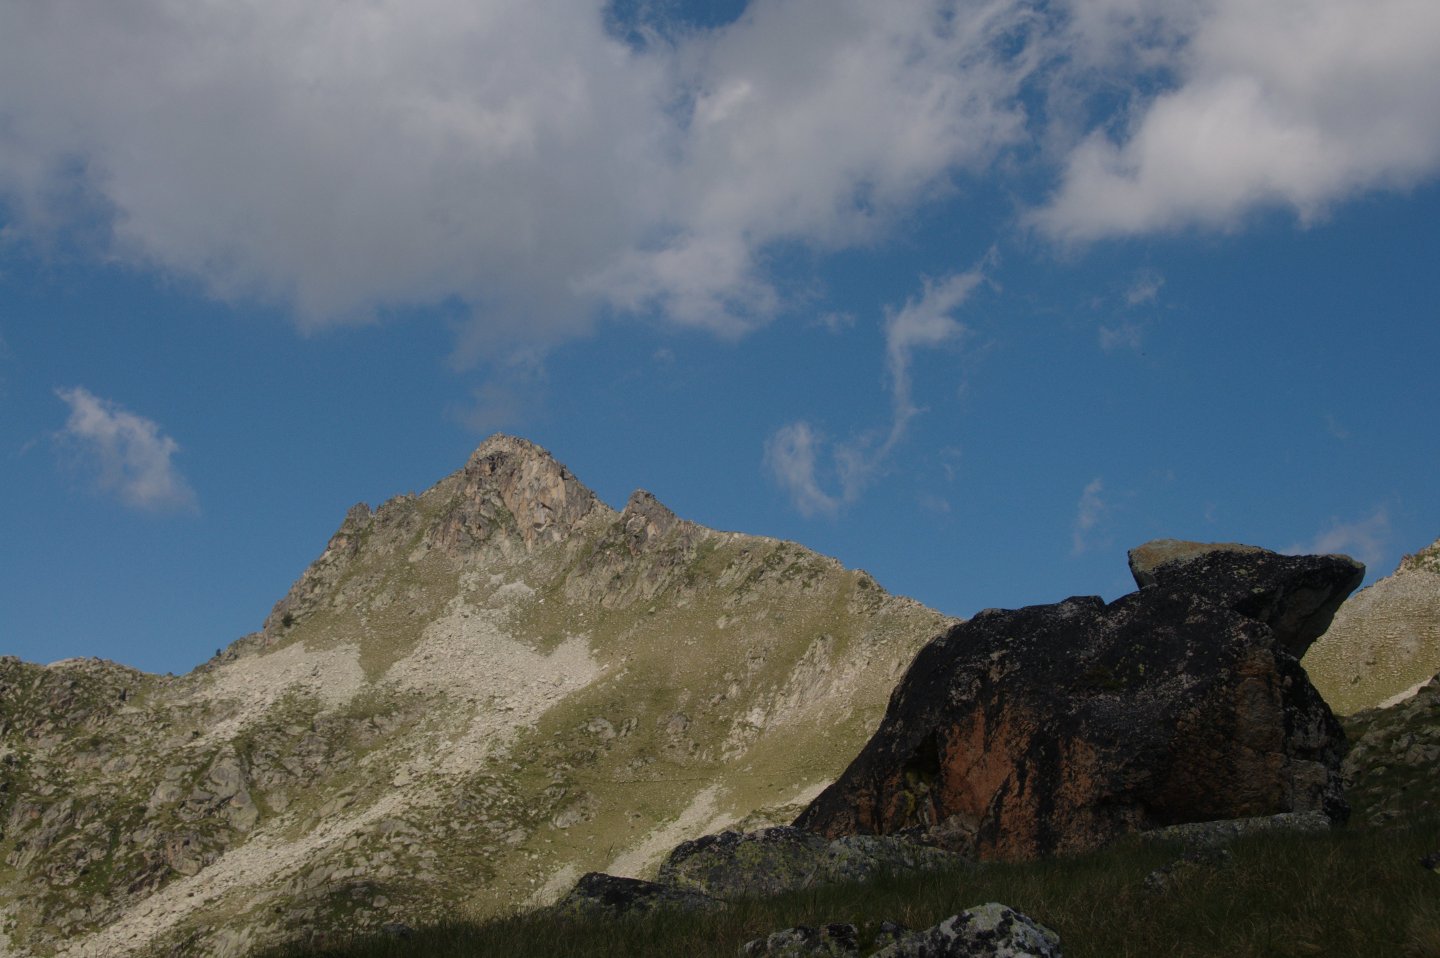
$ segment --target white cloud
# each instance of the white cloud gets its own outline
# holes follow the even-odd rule
[[[821,488],[817,472],[818,466],[817,459],[823,440],[808,423],[801,421],[782,426],[766,441],[764,461],[771,474],[789,493],[797,509],[805,516],[834,515],[841,505],[840,500],[828,494]]]
[[[1072,555],[1079,555],[1090,549],[1090,537],[1109,511],[1109,506],[1103,496],[1104,488],[1102,478],[1096,478],[1086,485],[1078,502],[1076,514],[1072,527]]]
[[[1127,306],[1132,307],[1154,303],[1158,298],[1159,293],[1165,282],[1163,275],[1153,270],[1143,270],[1134,277],[1124,296]]]
[[[826,443],[811,425],[802,421],[783,426],[767,442],[766,462],[776,480],[790,492],[793,500],[804,515],[833,514],[843,505],[856,501],[883,470],[892,453],[906,435],[912,420],[924,410],[914,403],[911,368],[916,352],[959,342],[967,330],[953,315],[984,279],[983,265],[936,281],[925,280],[921,296],[909,299],[900,309],[887,309],[885,321],[886,369],[890,387],[891,417],[887,430],[861,433],[846,441]],[[838,491],[832,494],[824,492],[817,470],[827,453]]]
[[[171,460],[180,448],[174,439],[163,433],[157,423],[127,410],[115,403],[95,396],[82,387],[56,390],[56,394],[71,408],[65,428],[56,436],[62,447],[75,454],[77,464],[86,470],[97,489],[116,495],[124,505],[147,511],[194,511],[197,507],[195,493]]]
[[[1099,342],[1102,350],[1108,353],[1123,349],[1139,352],[1143,345],[1143,325],[1135,322],[1122,321],[1113,326],[1101,325],[1098,331]]]
[[[906,211],[946,190],[957,171],[983,168],[999,149],[1025,136],[1016,92],[1032,65],[1002,43],[1032,16],[1026,0],[754,0],[740,19],[721,28],[653,30],[634,48],[607,31],[608,4],[599,0],[329,0],[196,4],[141,0],[121,4],[54,1],[0,5],[0,194],[25,235],[104,224],[98,254],[195,278],[218,297],[261,297],[293,306],[307,328],[368,319],[388,308],[459,300],[476,313],[468,344],[491,351],[514,341],[543,344],[577,334],[599,308],[658,312],[672,322],[734,334],[767,319],[786,304],[763,259],[770,244],[795,242],[827,250],[870,241]]]
[[[838,335],[854,327],[857,319],[854,313],[846,312],[832,311],[824,314],[812,321],[811,325],[822,327],[832,335]]]
[[[1095,128],[1068,155],[1060,189],[1034,221],[1052,237],[1072,241],[1198,226],[1230,230],[1258,207],[1286,207],[1306,221],[1324,214],[1331,205],[1368,189],[1405,187],[1440,170],[1440,5],[1428,0],[1209,0],[1203,3],[1150,5],[1149,36],[1159,40],[1139,47],[1127,40],[1137,28],[1138,5],[1128,0],[1072,0],[1076,21],[1070,39],[1091,56],[1122,60],[1115,50],[1147,52],[1142,68],[1164,67],[1160,79],[1175,78],[1161,93],[1133,106],[1130,120],[1117,132]]]
[[[1369,516],[1348,522],[1332,517],[1328,526],[1307,543],[1295,544],[1282,551],[1292,554],[1348,554],[1374,569],[1388,554],[1392,534],[1388,510],[1382,506],[1375,509]]]

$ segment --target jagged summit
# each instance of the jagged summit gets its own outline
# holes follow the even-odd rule
[[[784,821],[841,771],[873,730],[898,675],[946,617],[879,588],[868,576],[788,541],[713,530],[681,518],[642,489],[617,513],[539,445],[501,434],[485,440],[459,469],[421,493],[350,508],[328,543],[256,632],[186,676],[160,677],[83,663],[48,669],[0,658],[0,758],[24,774],[0,782],[0,821],[10,854],[0,872],[0,955],[28,958],[178,953],[236,958],[247,949],[302,934],[347,932],[468,914],[504,913],[557,896],[587,870],[638,876],[679,840],[732,823]]]
[[[684,522],[647,490],[637,489],[631,495],[621,514],[621,520],[626,530],[631,536],[639,539],[642,544],[666,535]],[[683,523],[688,526],[693,524]]]
[[[471,464],[481,459],[493,456],[512,456],[524,460],[534,459],[555,462],[554,456],[543,447],[525,438],[503,433],[494,433],[480,443],[470,457]]]
[[[1427,572],[1440,575],[1440,539],[1438,539],[1427,547],[1413,554],[1404,557],[1397,572]]]

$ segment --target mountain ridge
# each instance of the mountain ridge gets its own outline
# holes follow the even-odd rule
[[[426,492],[350,508],[325,547],[253,632],[185,676],[154,676],[94,660],[46,666],[0,661],[0,736],[7,769],[0,798],[0,954],[126,955],[180,948],[191,954],[237,955],[268,941],[452,914],[485,915],[552,899],[588,869],[641,875],[679,840],[732,822],[776,822],[839,773],[878,721],[895,679],[922,643],[952,620],[880,588],[867,574],[783,540],[711,530],[677,516],[643,488],[615,511],[543,448],[517,437],[495,436]]]

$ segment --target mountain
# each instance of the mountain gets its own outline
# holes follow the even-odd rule
[[[496,435],[481,445],[462,468],[420,495],[352,507],[328,544],[257,631],[185,676],[156,676],[91,658],[40,665],[0,658],[0,955],[241,954],[260,944],[454,916],[482,917],[553,899],[586,871],[643,875],[678,841],[731,824],[785,821],[840,773],[878,725],[889,692],[918,649],[951,621],[911,600],[888,595],[871,577],[789,542],[708,529],[684,520],[642,490],[616,513],[544,450],[521,439]]]
[[[1396,571],[1351,597],[1340,609],[1327,633],[1312,646],[1302,661],[1315,685],[1338,715],[1349,715],[1364,709],[1397,702],[1412,694],[1440,670],[1440,539],[1426,548],[1403,559]]]

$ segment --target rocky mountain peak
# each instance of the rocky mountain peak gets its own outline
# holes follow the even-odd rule
[[[630,497],[621,515],[623,524],[627,534],[642,543],[665,535],[682,522],[674,512],[662,503],[651,493],[643,489],[637,489]]]
[[[1397,571],[1402,573],[1409,572],[1427,572],[1440,575],[1440,539],[1437,539],[1434,543],[1418,552],[1404,557]]]
[[[498,433],[485,440],[470,457],[459,476],[458,502],[444,515],[437,539],[450,547],[491,538],[497,529],[513,528],[528,549],[564,539],[584,519],[595,511],[614,512],[545,449],[527,440]]]

